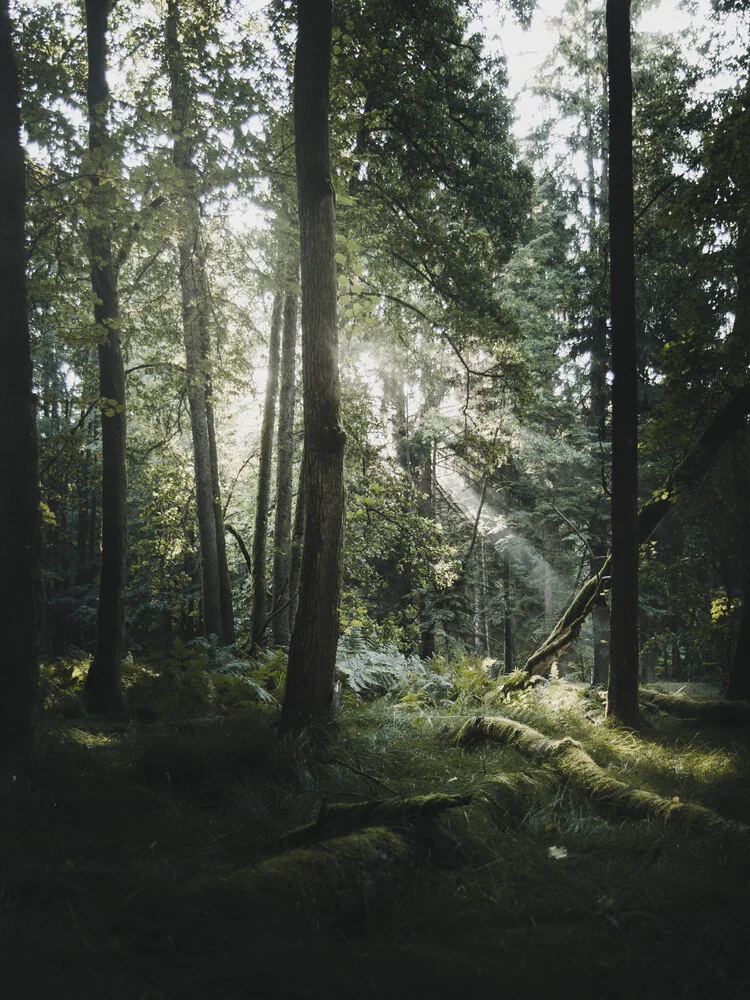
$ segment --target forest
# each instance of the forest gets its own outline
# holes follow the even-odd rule
[[[645,0],[458,0],[1,0],[0,28],[0,974],[5,996],[93,1000],[433,997],[671,997],[744,999],[750,995],[750,858],[750,15],[745,0],[685,0],[689,26],[656,31]],[[523,87],[542,112],[527,126],[504,53],[519,32],[553,41]]]

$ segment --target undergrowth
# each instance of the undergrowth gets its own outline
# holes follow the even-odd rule
[[[650,711],[637,735],[605,721],[601,696],[560,679],[531,686],[520,676],[492,680],[481,659],[412,661],[393,649],[365,650],[356,635],[341,644],[337,676],[346,685],[337,731],[325,741],[278,736],[275,726],[284,677],[280,654],[253,660],[203,644],[176,647],[165,657],[126,665],[128,701],[153,709],[152,718],[114,724],[82,713],[79,690],[86,667],[67,660],[45,669],[45,700],[33,784],[11,787],[0,815],[0,907],[6,995],[96,998],[352,997],[478,996],[490,990],[514,997],[561,995],[620,997],[745,997],[750,984],[745,954],[746,901],[737,888],[748,884],[747,837],[738,832],[697,833],[602,817],[550,769],[511,748],[488,743],[462,750],[453,739],[462,721],[477,715],[505,715],[554,739],[575,738],[598,764],[632,786],[712,807],[730,819],[750,821],[748,745],[744,732],[699,731],[691,724]],[[288,876],[286,833],[312,822],[332,803],[398,801],[434,793],[453,795],[462,803],[434,821],[341,844],[342,865],[362,857],[362,879],[316,908],[314,889],[284,890],[283,920],[273,893],[260,897],[257,884]],[[300,880],[330,861],[331,841],[296,855]]]

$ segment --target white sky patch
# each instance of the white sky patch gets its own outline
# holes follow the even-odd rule
[[[486,0],[481,6],[480,17],[484,27],[486,48],[491,52],[503,55],[507,61],[509,81],[509,95],[514,99],[516,114],[515,134],[521,140],[545,118],[545,103],[530,91],[534,77],[551,54],[558,40],[558,33],[551,22],[562,15],[566,0],[538,0],[529,29],[523,29],[511,14],[498,11],[497,2]],[[679,0],[663,0],[641,16],[638,23],[639,30],[674,35],[690,27],[708,28],[710,10],[708,0],[699,0],[694,4],[695,12],[691,13],[682,8]]]

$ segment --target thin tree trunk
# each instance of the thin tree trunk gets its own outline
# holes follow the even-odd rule
[[[420,658],[429,660],[436,652],[436,634],[434,610],[434,605],[436,596],[434,587],[429,585],[420,594],[420,606],[419,610],[420,626]],[[421,460],[417,488],[421,491],[422,497],[418,502],[419,511],[422,517],[431,521],[435,521],[435,498],[433,446],[433,439],[427,442],[428,450]],[[428,601],[428,593],[432,600]]]
[[[120,345],[117,273],[112,250],[112,220],[113,182],[102,179],[103,169],[112,163],[107,122],[110,98],[106,75],[106,43],[109,0],[86,0],[87,41],[89,62],[87,96],[89,120],[89,146],[93,176],[89,208],[89,250],[95,321],[104,338],[98,346],[100,403],[102,435],[102,536],[101,569],[97,617],[96,653],[85,682],[85,697],[88,708],[96,712],[120,714],[124,711],[120,675],[125,637],[125,589],[127,532],[126,505],[127,491],[125,377]]]
[[[191,126],[193,117],[191,87],[184,60],[179,34],[179,6],[177,0],[168,0],[165,27],[165,52],[170,84],[170,95],[174,136],[173,159],[182,198],[181,229],[179,240],[179,275],[186,360],[187,391],[192,435],[201,567],[203,624],[205,634],[216,635],[220,643],[227,642],[222,607],[215,501],[207,400],[207,310],[204,254],[201,231],[198,175],[192,157],[193,136]]]
[[[609,158],[610,286],[612,337],[612,548],[610,669],[606,713],[631,726],[637,726],[639,719],[638,684],[638,542],[637,393],[638,385],[635,314],[633,174],[632,157],[632,88],[630,46],[630,0],[607,0],[606,9],[609,89]]]
[[[606,319],[602,316],[596,316],[592,323],[590,384],[591,390],[590,422],[592,431],[596,434],[599,448],[607,436],[606,419],[608,396],[606,376],[607,367]],[[610,654],[610,625],[608,609],[603,602],[595,606],[592,616],[593,650],[593,685],[604,686],[608,685]],[[589,533],[591,540],[592,557],[590,561],[590,571],[592,576],[598,575],[608,555],[607,522],[605,516],[597,509],[590,524]],[[605,500],[602,495],[599,502]]]
[[[75,580],[76,586],[84,586],[90,582],[91,556],[89,551],[90,525],[90,519],[91,515],[90,502],[91,495],[90,454],[84,443],[81,470],[77,491],[78,510],[77,515],[77,537],[76,541],[77,561]]]
[[[40,531],[37,459],[36,402],[32,387],[32,369],[26,299],[25,251],[25,176],[24,157],[20,142],[19,86],[11,41],[12,32],[6,1],[0,8],[0,220],[0,413],[0,618],[0,760],[9,773],[29,770],[37,700],[38,664],[37,643]]]
[[[253,593],[252,636],[254,645],[262,646],[266,624],[267,582],[266,570],[268,514],[270,500],[273,456],[273,442],[279,374],[280,342],[283,313],[283,293],[278,291],[274,295],[270,331],[268,365],[259,454],[258,486],[253,541]]]
[[[219,577],[219,590],[224,643],[228,645],[235,641],[235,632],[231,580],[229,571],[224,520],[224,516],[219,475],[214,412],[211,400],[212,392],[210,378],[207,383],[206,409],[212,484],[214,515],[216,526],[217,558]]]
[[[294,436],[296,349],[298,301],[296,286],[298,279],[298,269],[295,261],[293,279],[295,287],[286,289],[284,304],[283,327],[280,374],[278,431],[277,438],[277,480],[274,534],[273,587],[274,606],[278,610],[272,622],[273,640],[276,645],[288,646],[291,632],[291,602],[292,594],[290,582],[292,530]]]
[[[298,608],[290,643],[287,681],[281,720],[282,729],[296,729],[310,722],[331,720],[334,670],[339,626],[338,617],[344,526],[343,464],[346,435],[341,425],[336,315],[337,283],[335,260],[335,204],[330,165],[328,114],[332,7],[331,0],[300,0],[297,7],[298,29],[294,75],[294,122],[300,229],[301,296],[305,438],[304,453],[307,501],[305,534]]]
[[[486,543],[483,536],[480,541],[481,565],[481,571],[483,602],[483,607],[482,611],[485,637],[485,655],[489,660],[492,656],[489,617],[487,607],[487,596],[489,592],[486,558]],[[494,675],[497,675],[497,666],[493,666]]]
[[[503,577],[503,658],[504,672],[507,674],[512,672],[514,668],[514,649],[511,604],[511,565],[507,546],[502,553]]]

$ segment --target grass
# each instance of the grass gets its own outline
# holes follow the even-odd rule
[[[478,997],[486,994],[520,998],[553,996],[743,998],[750,994],[747,940],[748,836],[739,832],[670,830],[654,822],[613,822],[596,813],[583,796],[566,788],[549,768],[535,764],[513,749],[485,743],[470,751],[455,746],[451,737],[475,709],[416,711],[383,698],[366,704],[345,703],[338,733],[327,745],[276,736],[273,707],[248,707],[233,715],[111,726],[91,718],[43,720],[34,787],[13,787],[0,814],[0,914],[3,997],[213,1000],[250,997]],[[638,787],[712,807],[731,820],[750,821],[750,758],[746,732],[696,730],[694,725],[653,714],[640,734],[627,733],[604,721],[601,702],[581,688],[558,681],[503,703],[477,708],[521,721],[556,740],[570,735],[612,776]],[[472,801],[414,826],[348,836],[303,849],[284,848],[284,834],[315,820],[324,804],[433,794],[470,795]]]

